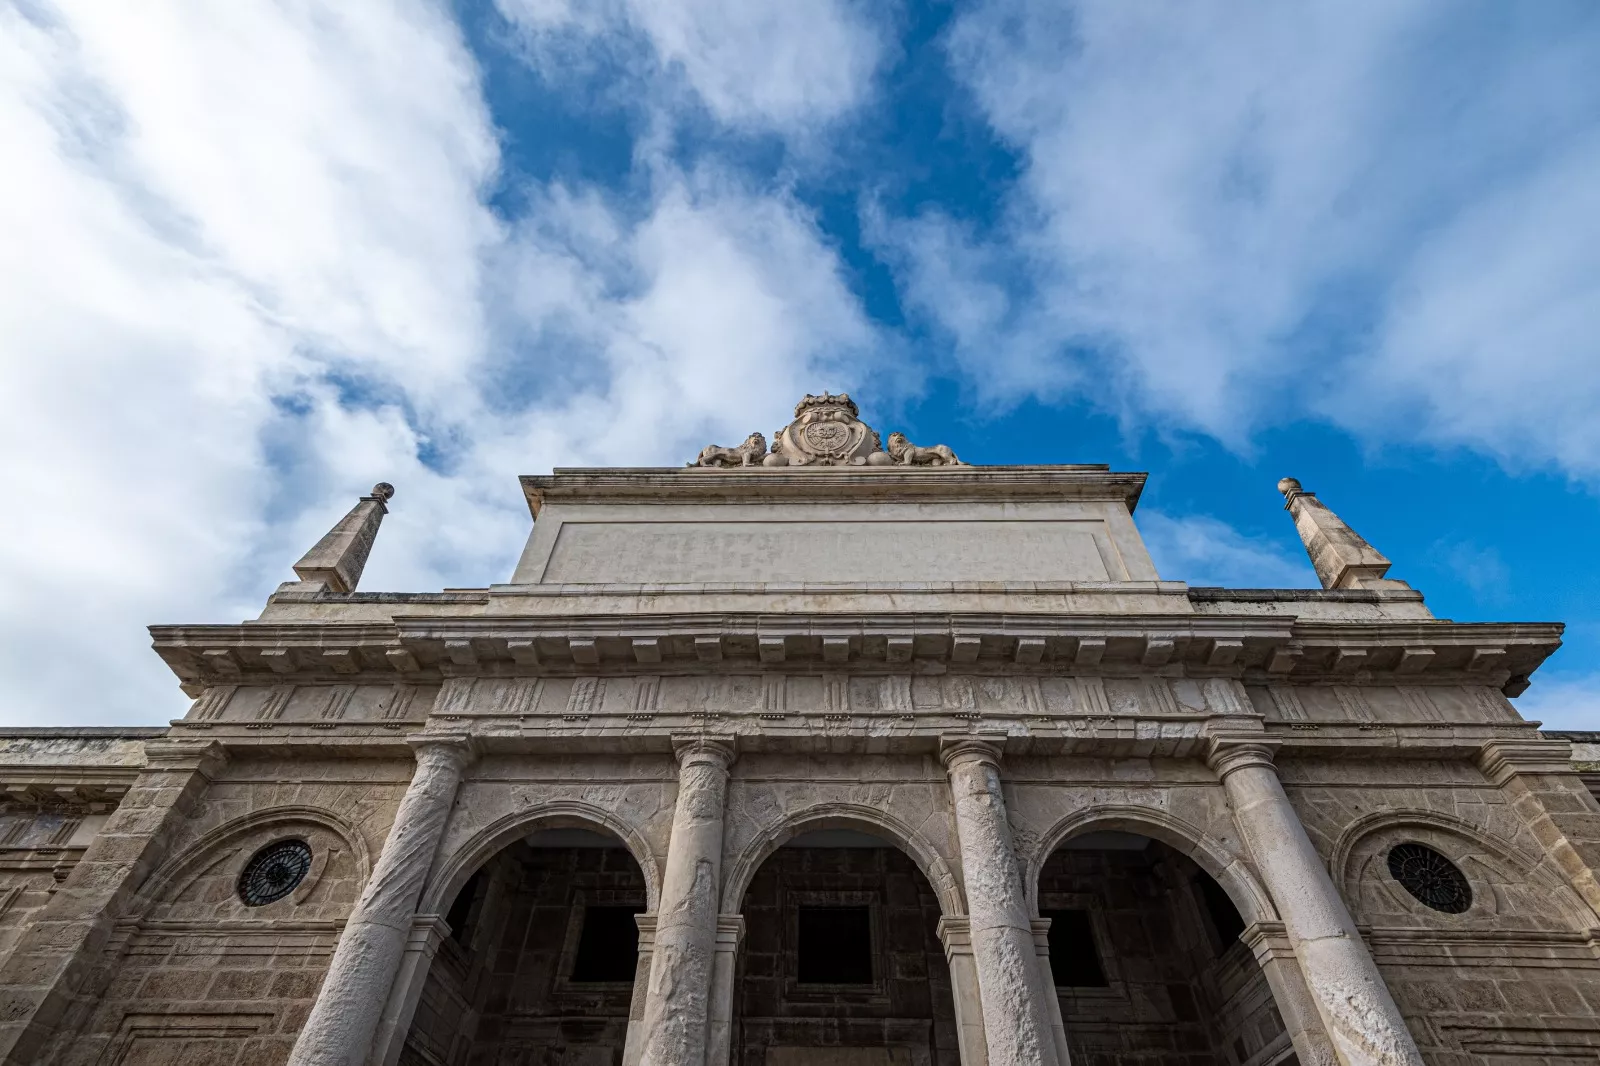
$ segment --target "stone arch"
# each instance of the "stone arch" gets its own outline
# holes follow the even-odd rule
[[[1398,830],[1410,830],[1418,842],[1445,853],[1466,874],[1475,891],[1473,906],[1460,915],[1426,914],[1433,921],[1498,923],[1502,892],[1535,891],[1560,909],[1559,921],[1577,930],[1589,929],[1600,916],[1579,894],[1547,854],[1530,855],[1477,823],[1443,812],[1411,809],[1372,811],[1351,821],[1340,834],[1329,860],[1334,883],[1359,921],[1371,919],[1368,888],[1373,884],[1411,913],[1416,907],[1403,890],[1384,879],[1365,876],[1377,852],[1365,854],[1373,840]],[[1509,909],[1527,916],[1538,910],[1525,903]],[[1453,855],[1446,842],[1459,842]]]
[[[964,915],[966,911],[964,893],[960,882],[933,844],[915,829],[882,809],[855,803],[827,802],[787,813],[782,819],[758,831],[728,866],[723,879],[722,910],[737,910],[759,867],[783,844],[801,833],[825,829],[846,829],[863,830],[882,837],[906,853],[918,867],[933,889],[945,915]]]
[[[364,838],[353,824],[327,809],[298,805],[284,805],[257,810],[215,826],[152,873],[137,890],[137,898],[145,909],[173,902],[196,880],[225,863],[238,857],[243,848],[239,842],[245,837],[280,826],[286,831],[297,825],[319,827],[341,840],[349,849],[358,883],[364,884],[372,870],[371,856]],[[318,850],[302,888],[293,893],[297,902],[311,892],[320,880],[329,858],[326,852]],[[256,847],[272,842],[262,839]]]
[[[1054,824],[1025,863],[1025,888],[1031,914],[1039,914],[1038,885],[1045,864],[1056,850],[1069,839],[1093,831],[1120,831],[1142,835],[1159,841],[1186,855],[1221,885],[1247,924],[1278,920],[1278,914],[1266,890],[1244,862],[1192,824],[1163,810],[1135,805],[1103,805],[1074,812]]]
[[[658,905],[661,868],[648,842],[635,828],[604,808],[580,800],[560,799],[506,814],[480,828],[451,854],[436,861],[435,870],[421,898],[419,910],[424,913],[440,913],[448,906],[473,872],[511,843],[537,829],[558,828],[598,829],[618,838],[631,854],[645,878],[648,911],[654,912]]]

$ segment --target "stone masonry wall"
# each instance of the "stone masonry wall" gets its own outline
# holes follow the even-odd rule
[[[1280,759],[1280,770],[1293,803],[1329,867],[1427,1061],[1434,1066],[1485,1066],[1593,1064],[1600,1052],[1600,952],[1595,951],[1599,921],[1505,796],[1470,763],[1399,759],[1339,760]],[[1388,849],[1402,842],[1422,843],[1449,858],[1465,875],[1472,890],[1472,905],[1461,914],[1446,914],[1419,903],[1388,873]]]
[[[361,759],[235,761],[225,766],[175,833],[168,859],[137,891],[137,913],[120,926],[67,1027],[79,1033],[60,1060],[71,1065],[107,1062],[283,1063],[315,997],[343,923],[384,840],[412,768],[406,763]],[[238,880],[243,867],[261,847],[291,837],[310,844],[314,861],[304,881],[290,896],[265,906],[248,907],[238,898]]]
[[[747,932],[740,955],[735,1008],[734,1066],[763,1066],[784,1056],[773,1049],[890,1048],[881,1061],[914,1066],[958,1066],[959,1055],[948,969],[937,933],[940,908],[932,888],[913,862],[897,848],[795,848],[779,848],[759,867],[741,904]],[[869,906],[873,934],[873,984],[858,986],[798,984],[798,906],[832,904]],[[834,946],[812,944],[809,949],[827,951]]]
[[[468,910],[463,930],[444,941],[431,969],[401,1060],[402,1064],[445,1064],[451,1066],[616,1066],[622,1059],[633,982],[578,982],[571,978],[586,906],[646,906],[645,883],[637,862],[621,847],[535,848],[519,841],[487,863],[477,906]]]
[[[1263,1066],[1293,1053],[1259,966],[1243,944],[1220,936],[1202,901],[1198,881],[1205,876],[1190,860],[1154,840],[1142,850],[1057,850],[1045,863],[1038,886],[1041,910],[1078,910],[1088,912],[1106,983],[1104,987],[1056,987],[1074,1066]]]

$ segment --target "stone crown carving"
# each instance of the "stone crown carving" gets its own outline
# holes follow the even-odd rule
[[[900,433],[891,433],[886,451],[877,432],[859,419],[859,409],[847,393],[833,394],[825,392],[819,395],[807,395],[796,405],[794,421],[775,432],[770,451],[761,432],[752,433],[743,444],[732,448],[709,444],[689,466],[714,468],[815,466],[826,467],[863,466],[964,466],[948,446],[918,447]]]

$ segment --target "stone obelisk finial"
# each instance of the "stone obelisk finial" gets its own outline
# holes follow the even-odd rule
[[[362,497],[351,511],[310,549],[293,568],[302,583],[322,583],[332,592],[347,593],[355,590],[368,557],[383,517],[387,513],[386,502],[395,495],[393,486],[381,482],[373,487],[371,495]]]
[[[1276,486],[1286,499],[1285,509],[1290,512],[1315,570],[1325,589],[1407,588],[1406,583],[1383,579],[1392,563],[1318,500],[1315,494],[1304,490],[1297,479],[1285,477]]]

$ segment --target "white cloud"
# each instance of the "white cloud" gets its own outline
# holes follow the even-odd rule
[[[0,199],[0,328],[9,350],[0,372],[0,437],[10,457],[0,481],[13,521],[0,548],[0,635],[8,684],[0,721],[15,723],[161,722],[186,706],[141,632],[148,622],[234,621],[251,615],[296,557],[379,477],[400,489],[362,587],[422,589],[505,580],[529,523],[514,475],[563,463],[683,462],[700,444],[778,425],[797,392],[852,385],[878,340],[838,277],[837,258],[793,199],[707,171],[686,176],[658,166],[649,202],[622,211],[592,190],[528,189],[539,208],[513,226],[498,221],[481,200],[499,160],[473,62],[448,16],[430,4],[140,4],[136,13],[72,0],[30,15],[0,6],[0,137],[9,148]]]
[[[1311,409],[1368,437],[1461,443],[1525,462],[1558,462],[1581,476],[1600,476],[1600,432],[1588,414],[1600,399],[1592,339],[1600,330],[1599,82],[1592,77],[1600,26],[1567,23],[1555,8],[1482,9],[1471,19],[1449,3],[1336,2],[1225,5],[983,0],[959,15],[947,41],[950,58],[1000,138],[1018,150],[1024,168],[1003,226],[977,240],[936,213],[879,229],[912,306],[947,331],[974,380],[1003,400],[1083,391],[1108,409],[1160,427],[1189,427],[1241,446],[1253,428]]]
[[[1219,519],[1205,515],[1173,516],[1150,510],[1140,510],[1136,520],[1159,573],[1164,579],[1185,581],[1192,586],[1218,586],[1236,588],[1317,588],[1321,586],[1303,553],[1290,554],[1272,540],[1247,536]]]
[[[1451,575],[1463,587],[1470,590],[1480,602],[1498,602],[1506,599],[1512,587],[1511,572],[1498,550],[1468,541],[1446,538],[1435,542],[1427,554],[1437,568]]]
[[[610,51],[647,82],[646,95],[658,98],[666,91],[656,74],[678,75],[715,118],[731,126],[800,132],[849,112],[867,95],[884,47],[876,27],[853,5],[842,0],[814,0],[805,4],[748,2],[744,0],[604,0],[598,3],[576,3],[569,0],[498,0],[502,13],[527,33],[537,66],[569,68],[585,48]],[[641,64],[617,35],[629,32],[643,37],[650,57]]]
[[[1399,280],[1372,354],[1354,365],[1349,380],[1360,384],[1337,391],[1334,411],[1349,423],[1382,432],[1382,423],[1411,407],[1422,414],[1421,432],[1435,440],[1479,446],[1517,465],[1549,459],[1588,479],[1600,475],[1600,373],[1596,338],[1600,336],[1600,131],[1569,145],[1541,166],[1464,209],[1420,248]]]
[[[1546,729],[1561,730],[1600,731],[1600,673],[1573,675],[1549,674],[1542,670],[1533,676],[1531,687],[1514,701],[1518,711],[1525,719],[1542,722]]]

